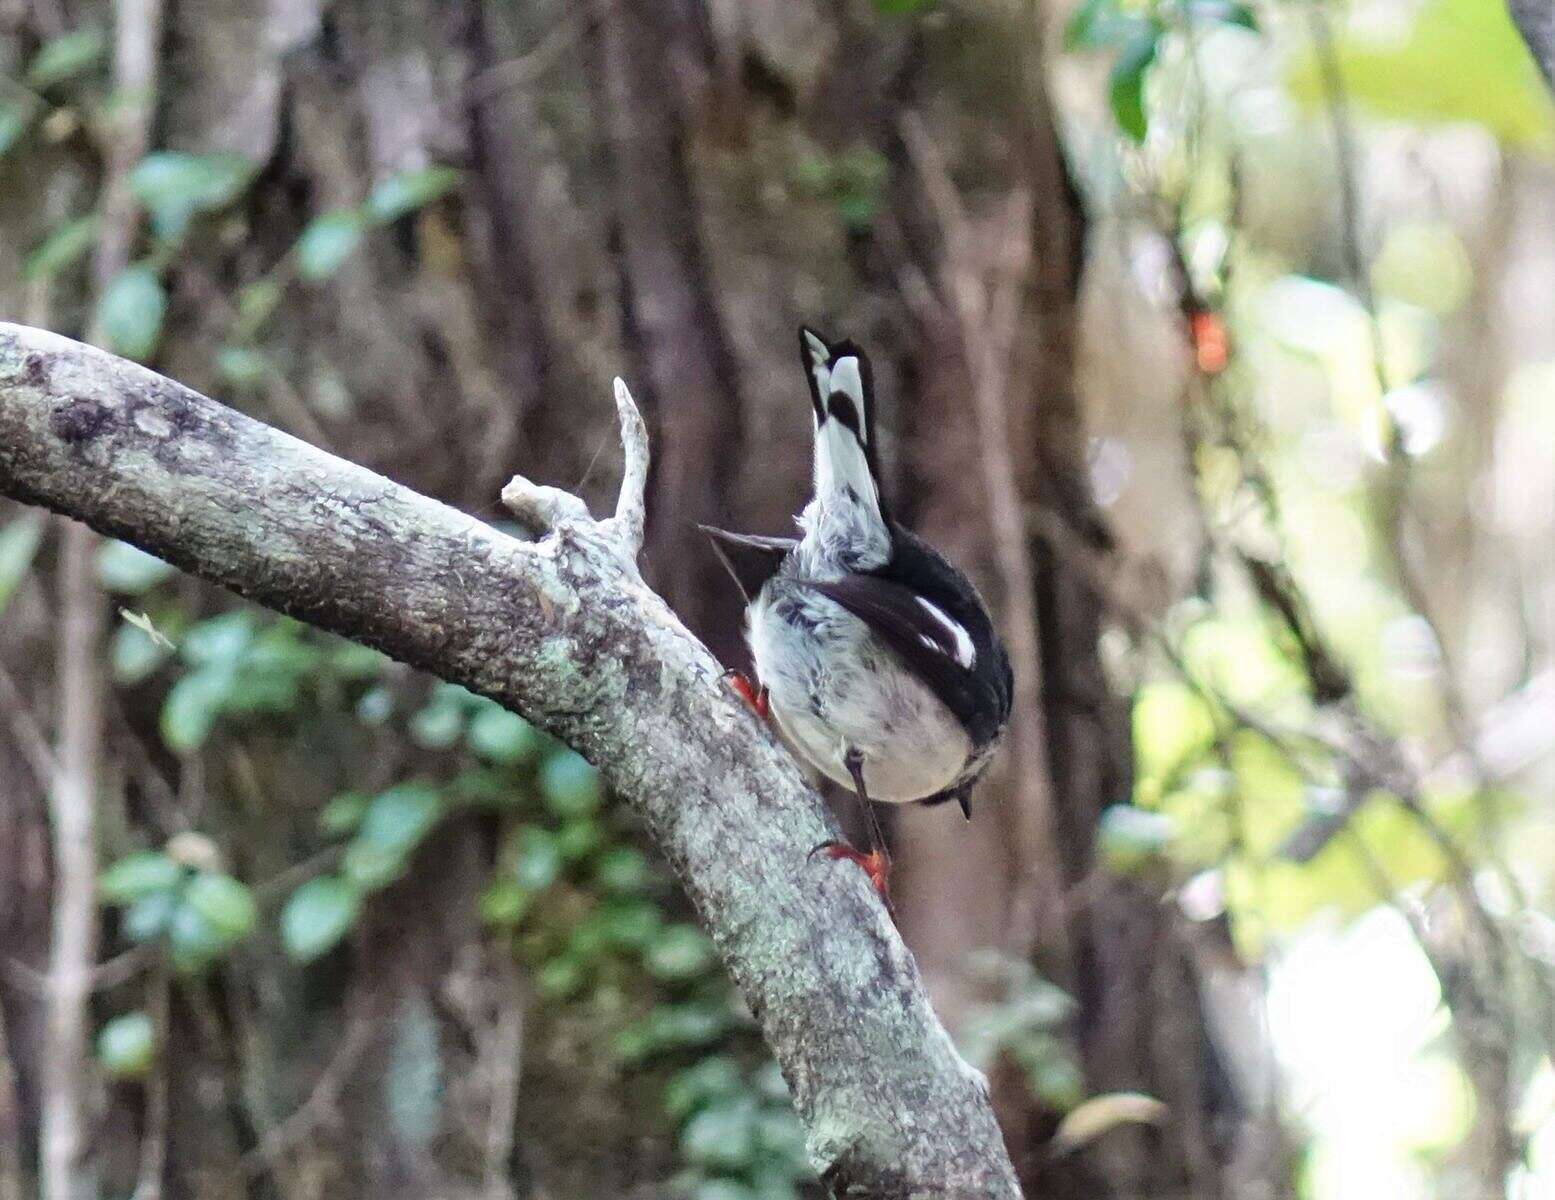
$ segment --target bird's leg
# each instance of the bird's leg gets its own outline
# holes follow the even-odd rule
[[[814,848],[810,854],[823,853],[830,859],[854,861],[862,868],[889,909],[890,905],[888,882],[890,859],[886,851],[884,837],[874,813],[863,776],[863,756],[857,749],[849,747],[844,755],[844,763],[853,779],[856,793],[868,820],[873,844],[868,853],[862,853],[840,841],[829,841]]]
[[[768,719],[770,711],[768,688],[756,682],[753,677],[736,669],[729,669],[722,677],[758,718],[764,720]]]

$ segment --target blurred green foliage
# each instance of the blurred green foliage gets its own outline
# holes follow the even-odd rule
[[[1508,145],[1548,155],[1555,146],[1555,106],[1504,4],[1487,0],[1428,0],[1400,36],[1397,30],[1343,32],[1337,39],[1337,65],[1345,94],[1377,115],[1419,123],[1472,122],[1485,126]],[[1329,91],[1317,51],[1301,55],[1292,66],[1288,83],[1294,95],[1311,109],[1325,108]]]
[[[378,892],[422,868],[416,852],[444,821],[473,818],[495,823],[494,867],[478,900],[478,916],[529,973],[538,1005],[593,1014],[589,1051],[624,1073],[659,1080],[663,1118],[675,1132],[681,1164],[672,1194],[786,1200],[809,1175],[801,1132],[780,1077],[723,975],[712,941],[686,916],[662,868],[651,861],[632,822],[610,805],[595,767],[521,718],[459,687],[439,682],[412,701],[393,683],[394,667],[384,656],[246,608],[191,620],[175,569],[131,546],[109,541],[99,550],[98,573],[105,587],[147,611],[114,631],[113,660],[120,684],[161,693],[160,735],[169,752],[188,757],[258,721],[289,728],[328,704],[345,705],[361,726],[408,739],[439,756],[445,773],[401,780],[375,791],[341,791],[318,811],[316,843],[300,868],[307,877],[282,892],[219,870],[216,848],[198,834],[125,854],[104,868],[98,894],[119,913],[119,934],[127,943],[152,946],[181,975],[208,973],[251,942],[274,943],[304,971],[346,945]],[[143,1013],[110,1017],[99,1034],[99,1057],[117,1078],[136,1078],[148,1071],[156,1050]],[[410,1106],[401,1087],[394,1093],[411,1122],[436,1108]],[[423,1068],[437,1056],[406,1051],[404,1062]]]

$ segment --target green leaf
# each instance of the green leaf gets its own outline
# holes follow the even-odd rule
[[[625,846],[612,849],[600,858],[594,869],[594,877],[599,886],[606,892],[624,895],[636,894],[644,890],[652,882],[652,873],[646,856],[634,847]]]
[[[1232,0],[1228,3],[1215,5],[1215,19],[1222,23],[1243,28],[1257,33],[1259,27],[1257,14],[1250,5]]]
[[[574,925],[567,935],[567,950],[570,955],[585,963],[596,961],[604,955],[610,944],[610,939],[606,927],[606,918],[601,914],[595,913]]]
[[[1160,30],[1154,25],[1146,23],[1134,32],[1120,53],[1109,76],[1109,97],[1112,110],[1121,130],[1135,142],[1142,142],[1148,130],[1148,118],[1144,98],[1144,88],[1147,75],[1157,56]]]
[[[126,267],[107,284],[96,304],[95,319],[109,348],[124,357],[146,359],[152,354],[159,338],[167,307],[167,296],[157,275],[148,265],[141,263]]]
[[[690,1161],[716,1169],[738,1169],[748,1165],[755,1155],[755,1105],[748,1098],[740,1097],[696,1113],[686,1124],[681,1133],[681,1150]]]
[[[665,927],[649,948],[646,963],[649,972],[657,978],[666,981],[685,981],[707,973],[716,964],[716,953],[710,939],[693,925],[681,924]]]
[[[42,90],[76,76],[96,64],[103,54],[107,44],[102,31],[94,27],[88,27],[53,38],[42,46],[29,65],[26,78],[29,86],[36,90]]]
[[[174,888],[183,878],[183,868],[162,852],[144,851],[130,854],[116,861],[98,877],[98,893],[104,901],[111,904],[128,904],[152,893]]]
[[[1117,11],[1117,0],[1082,0],[1071,10],[1065,24],[1061,47],[1070,53],[1081,48],[1091,49],[1106,44],[1106,39],[1098,36],[1097,29],[1106,17]]]
[[[0,613],[4,610],[34,561],[45,525],[43,514],[36,512],[29,512],[17,517],[0,530]]]
[[[241,156],[225,153],[199,154],[175,151],[148,153],[131,173],[129,181],[132,192],[149,211],[156,232],[167,239],[179,235],[194,215],[223,209],[241,194],[255,173],[254,165]]]
[[[276,671],[245,667],[241,677],[234,682],[225,706],[226,711],[233,713],[288,713],[297,707],[301,697],[301,684],[296,676]]]
[[[359,827],[370,803],[369,797],[362,793],[348,792],[333,797],[320,812],[318,819],[319,828],[326,833],[337,835],[355,832]]]
[[[332,671],[341,678],[352,680],[364,680],[377,679],[391,663],[390,659],[380,651],[350,641],[336,641],[329,657],[329,664]]]
[[[838,217],[848,229],[856,232],[869,230],[878,215],[881,207],[881,197],[875,194],[848,192],[838,197],[835,204]]]
[[[238,388],[253,389],[262,385],[271,373],[270,362],[263,352],[252,347],[239,345],[225,345],[218,350],[216,356],[216,367],[224,381]]]
[[[354,842],[346,848],[342,861],[342,873],[345,879],[363,892],[376,891],[398,880],[404,874],[407,864],[406,854],[392,848],[363,842]]]
[[[291,677],[297,677],[314,672],[323,661],[323,652],[317,645],[303,637],[303,627],[293,621],[283,621],[270,626],[259,633],[245,662],[244,667]]]
[[[343,878],[326,875],[304,884],[293,893],[281,914],[281,932],[283,947],[293,960],[304,963],[314,961],[337,945],[354,924],[361,910],[362,893]]]
[[[154,1061],[155,1045],[155,1033],[153,1021],[146,1013],[137,1011],[121,1015],[108,1021],[99,1032],[96,1044],[98,1057],[109,1077],[121,1080],[137,1079],[145,1076]]]
[[[556,834],[557,846],[564,860],[569,863],[582,861],[598,849],[603,840],[603,831],[597,821],[587,816],[567,821]]]
[[[53,232],[30,253],[23,269],[23,278],[32,282],[50,279],[67,269],[88,252],[94,244],[98,227],[98,217],[91,215],[69,222]]]
[[[726,1006],[708,1002],[689,1002],[675,1005],[661,1005],[653,1010],[642,1023],[623,1032],[638,1035],[628,1040],[637,1040],[645,1053],[706,1046],[723,1037],[731,1027],[731,1018]]]
[[[483,890],[479,903],[479,909],[482,920],[491,925],[510,927],[519,924],[528,909],[532,894],[520,886],[514,879],[500,878],[493,881]]]
[[[440,791],[425,783],[405,783],[388,789],[371,800],[356,836],[356,842],[404,856],[411,850],[442,816],[444,807]]]
[[[6,104],[0,104],[0,156],[4,155],[24,136],[31,124],[32,116],[40,106],[36,102],[28,103],[13,101]]]
[[[769,1153],[783,1157],[796,1164],[802,1164],[805,1160],[805,1133],[789,1105],[785,1103],[783,1107],[768,1109],[760,1114],[757,1125],[757,1138],[759,1146]]]
[[[381,181],[373,190],[367,202],[367,210],[373,219],[380,222],[391,221],[423,207],[450,191],[459,183],[460,175],[457,170],[444,166],[432,166],[423,169],[400,172]]]
[[[1082,0],[1071,13],[1065,27],[1063,46],[1066,51],[1095,50],[1121,45],[1149,23],[1137,13],[1124,11],[1117,0]]]
[[[490,762],[502,765],[515,765],[528,761],[537,754],[543,745],[543,738],[525,719],[494,704],[480,710],[471,720],[467,733],[467,739],[471,749]]]
[[[563,956],[548,961],[536,975],[536,985],[541,994],[551,999],[563,999],[573,994],[583,982],[585,971],[583,964],[572,958]]]
[[[168,927],[169,939],[173,962],[176,968],[186,973],[198,972],[222,955],[232,945],[232,940],[212,923],[197,909],[187,903],[179,903],[175,908]]]
[[[893,16],[906,16],[915,14],[930,6],[931,0],[873,0],[873,4],[876,11],[884,15]]]
[[[451,705],[467,715],[471,715],[491,702],[461,686],[443,681],[439,681],[434,688],[431,697],[431,703]]]
[[[178,903],[177,893],[171,889],[150,892],[134,901],[124,910],[121,927],[125,936],[137,944],[149,941],[161,935],[168,927]]]
[[[713,1055],[672,1075],[665,1087],[662,1100],[665,1111],[676,1122],[682,1121],[699,1109],[715,1101],[731,1099],[742,1094],[746,1089],[739,1061],[728,1055]]]
[[[1213,747],[1216,731],[1214,714],[1197,690],[1183,683],[1172,680],[1144,684],[1135,695],[1132,714],[1132,727],[1136,772],[1140,797],[1149,800],[1158,799],[1164,784],[1177,773],[1201,759]]]
[[[513,879],[522,887],[530,891],[540,891],[550,886],[559,875],[562,864],[562,855],[554,835],[547,830],[536,827],[526,827],[521,834],[518,852],[513,867]]]
[[[657,940],[663,927],[663,917],[658,906],[646,900],[611,901],[598,914],[598,928],[605,941],[618,948],[642,951]]]
[[[96,571],[99,580],[107,590],[125,594],[137,595],[177,575],[177,569],[164,561],[126,542],[109,539],[102,544],[96,555]]]
[[[1123,873],[1134,871],[1159,854],[1170,842],[1176,827],[1171,818],[1161,813],[1151,812],[1128,804],[1112,805],[1104,811],[1098,828],[1097,843],[1101,856],[1111,869]]]
[[[229,671],[235,670],[250,648],[256,632],[253,615],[245,611],[234,611],[199,622],[190,629],[182,640],[182,655],[192,666],[220,668]]]
[[[136,624],[127,623],[121,625],[115,630],[110,643],[109,658],[114,681],[123,685],[133,685],[145,680],[167,660],[170,652]]]
[[[410,732],[414,741],[427,749],[445,749],[454,745],[459,739],[464,729],[465,715],[461,706],[436,698],[416,712],[410,722]]]
[[[731,1179],[706,1179],[700,1183],[692,1194],[692,1200],[762,1200],[761,1196],[749,1186]],[[786,1188],[782,1194],[789,1197],[794,1194],[793,1188]],[[882,0],[876,0],[877,4]]]
[[[540,787],[547,806],[556,815],[564,818],[586,815],[596,810],[601,802],[603,791],[597,770],[575,752],[563,749],[549,757],[541,769],[539,776]]]
[[[177,753],[190,753],[204,744],[229,697],[233,682],[231,674],[216,670],[200,670],[187,675],[174,684],[163,704],[160,720],[161,733],[167,746]]]
[[[516,807],[526,798],[526,789],[518,788],[511,777],[500,771],[482,767],[463,771],[447,784],[449,794],[454,803],[490,809],[508,809]]]
[[[360,242],[367,225],[360,211],[352,209],[328,212],[312,220],[299,237],[294,249],[300,276],[305,279],[317,281],[331,276],[352,254]]]
[[[252,930],[257,919],[257,906],[250,890],[246,885],[228,875],[201,871],[190,883],[184,893],[184,902],[194,909],[226,940],[234,942],[244,937]]]
[[[272,314],[282,298],[282,286],[276,278],[266,277],[246,286],[237,294],[236,303],[238,318],[234,333],[241,332],[246,336],[251,336]]]
[[[355,709],[356,716],[363,724],[371,726],[382,726],[392,717],[394,710],[394,694],[389,688],[380,686],[367,690],[359,699]]]

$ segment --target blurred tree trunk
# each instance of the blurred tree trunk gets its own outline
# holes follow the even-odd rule
[[[1095,865],[1095,841],[1102,812],[1131,795],[1131,751],[1126,704],[1109,690],[1098,651],[1106,608],[1083,563],[1036,534],[1026,549],[1034,569],[1039,661],[1014,666],[1039,675],[1052,829],[1063,871],[1057,887],[1072,958],[1066,963],[1033,938],[1030,916],[1020,911],[1029,846],[1021,814],[1009,810],[1024,793],[1006,773],[983,787],[970,828],[954,812],[921,810],[901,814],[901,922],[953,1024],[990,998],[987,980],[968,968],[968,947],[994,947],[1016,959],[1032,956],[1039,970],[1065,985],[1078,1004],[1075,1025],[1085,1093],[1142,1092],[1165,1102],[1167,1115],[1158,1126],[1116,1128],[1081,1154],[1055,1161],[1043,1150],[1061,1112],[1008,1060],[995,1075],[1000,1114],[1029,1193],[1042,1196],[1225,1195],[1239,1118],[1205,1025],[1192,954],[1158,888],[1112,877]],[[1090,493],[1085,430],[1073,378],[1087,219],[1063,161],[1033,25],[994,17],[924,50],[903,88],[902,110],[923,111],[952,178],[978,181],[962,198],[972,225],[1018,191],[1030,196],[1032,252],[1023,283],[1023,315],[1007,371],[1008,426],[1022,501],[1068,531],[1072,546],[1099,557],[1110,549],[1110,536]],[[942,299],[920,307],[908,371],[916,386],[904,414],[906,493],[916,499],[916,522],[972,570],[990,594],[1003,600],[1009,589],[990,546],[985,467],[990,448],[977,434],[970,398],[973,349]],[[907,177],[892,209],[905,234],[891,273],[899,277],[904,256],[926,281],[936,278],[952,248],[929,195]],[[974,59],[985,71],[975,82],[958,73]],[[970,93],[959,108],[945,104],[963,90]]]

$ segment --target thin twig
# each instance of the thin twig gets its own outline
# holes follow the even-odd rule
[[[483,1046],[483,1057],[486,1061],[489,1096],[484,1149],[484,1188],[487,1200],[505,1200],[512,1195],[509,1173],[509,1161],[512,1156],[523,1056],[525,994],[511,957],[506,948],[498,947],[494,955],[499,961],[495,992],[497,1010]]]
[[[49,791],[60,770],[54,753],[31,710],[30,706],[13,677],[4,667],[0,664],[0,703],[4,706],[13,737],[41,790]]]
[[[48,1029],[45,1053],[41,1171],[45,1200],[77,1200],[91,1188],[87,1131],[91,1065],[88,1046],[89,1006],[97,939],[95,816],[102,728],[99,648],[102,634],[101,598],[95,579],[95,534],[73,523],[66,527],[60,569],[62,588],[58,675],[60,688],[58,769],[50,793],[54,878],[48,986]]]
[[[617,377],[613,385],[623,446],[624,468],[614,519],[617,534],[622,540],[622,549],[628,558],[635,559],[643,545],[645,526],[645,496],[649,467],[648,437],[646,426],[625,382]]]
[[[288,1116],[265,1132],[258,1145],[243,1155],[237,1164],[239,1172],[249,1179],[275,1169],[278,1162],[299,1142],[304,1139],[335,1105],[348,1078],[372,1040],[373,1023],[363,1015],[350,1018],[340,1047],[319,1076],[306,1099]]]
[[[10,1044],[5,1017],[5,1005],[0,1003],[0,1200],[24,1200],[23,1181],[23,1162],[21,1142],[21,1112],[16,1070],[10,1052]]]
[[[171,979],[167,965],[162,963],[150,983],[150,1006],[154,1032],[155,1058],[145,1086],[145,1111],[138,1178],[132,1200],[161,1200],[167,1158],[170,1078],[174,1068],[169,1037],[171,997]]]
[[[491,66],[471,77],[466,84],[462,101],[472,106],[484,105],[509,90],[529,86],[537,82],[558,65],[569,51],[581,41],[591,22],[597,21],[608,7],[608,3],[601,2],[583,6],[587,11],[579,12],[566,9],[564,19],[552,29],[529,51],[512,59]]]
[[[42,1189],[46,1200],[79,1200],[93,1191],[87,1112],[93,1072],[88,1043],[91,995],[98,934],[96,816],[103,737],[103,598],[95,574],[96,533],[70,521],[64,527],[60,565],[61,601],[58,671],[59,688],[58,769],[49,795],[55,865],[40,1163]],[[156,94],[162,15],[162,0],[115,0],[113,83],[120,100],[110,127],[92,278],[99,295],[127,265],[139,225],[138,206],[128,176],[147,150]],[[94,326],[89,339],[101,342],[103,330]]]

